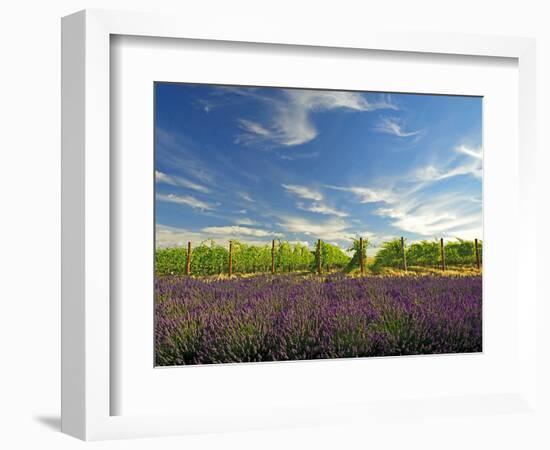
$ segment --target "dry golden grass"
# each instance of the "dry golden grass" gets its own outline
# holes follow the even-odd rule
[[[359,268],[349,273],[345,273],[345,275],[352,278],[365,276],[366,277],[411,277],[434,276],[449,277],[472,276],[478,276],[482,275],[482,270],[479,270],[474,266],[447,267],[445,271],[441,270],[440,268],[430,267],[412,266],[406,271],[396,268],[383,268],[378,271],[372,271],[367,265],[364,275],[360,275]],[[235,280],[260,276],[269,275],[269,273],[255,273],[243,274],[237,273],[230,277],[226,274],[207,276],[193,276],[191,277],[207,281],[226,280],[230,279]],[[288,275],[298,276],[306,278],[318,278],[322,280],[328,275],[335,275],[342,272],[336,271],[332,271],[328,273],[323,273],[321,277],[315,273],[308,271],[299,271],[295,272],[278,272],[273,276]]]
[[[453,277],[462,276],[478,276],[482,275],[482,270],[478,269],[474,266],[447,267],[445,271],[439,268],[429,267],[411,266],[406,272],[402,269],[388,268],[382,268],[379,274],[381,276],[449,276]]]

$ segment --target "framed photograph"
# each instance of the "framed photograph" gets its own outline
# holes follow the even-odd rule
[[[530,178],[534,170],[534,43],[530,39],[438,34],[401,34],[382,31],[334,36],[290,30],[221,27],[213,31],[190,19],[148,14],[86,11],[63,18],[63,195],[62,426],[65,433],[87,440],[300,426],[402,421],[451,411],[461,417],[497,413],[503,409],[519,414],[533,411],[536,391],[536,296],[533,270],[516,262],[535,253],[534,240],[510,249],[509,239],[536,228]]]
[[[156,82],[155,93],[155,366],[164,366],[482,352],[482,97],[472,96],[390,93]]]

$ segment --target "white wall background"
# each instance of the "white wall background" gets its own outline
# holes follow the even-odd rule
[[[261,20],[283,27],[320,27],[330,34],[346,27],[465,32],[487,34],[530,36],[538,38],[538,139],[539,143],[538,184],[540,212],[539,232],[540,248],[538,270],[542,281],[548,266],[542,257],[550,252],[549,245],[541,239],[549,228],[549,199],[550,140],[547,133],[550,122],[550,34],[548,2],[527,0],[505,2],[501,0],[446,2],[440,0],[348,1],[248,1],[90,0],[16,1],[3,2],[0,12],[0,192],[1,198],[0,239],[0,447],[8,449],[29,448],[81,449],[85,444],[59,433],[60,291],[60,17],[83,8],[146,10],[179,10],[207,23],[220,16],[239,24],[238,20]],[[545,430],[550,419],[541,417],[503,415],[490,417],[433,420],[429,427],[433,432],[425,433],[426,424],[406,423],[399,429],[348,429],[344,428],[288,430],[252,433],[93,443],[94,448],[208,448],[268,449],[283,448],[490,448],[550,448],[549,437]],[[549,352],[547,346],[539,349],[542,375],[550,380]],[[548,344],[550,333],[542,328],[539,335]],[[548,315],[550,308],[543,304],[539,313]],[[542,392],[548,405],[548,388]]]

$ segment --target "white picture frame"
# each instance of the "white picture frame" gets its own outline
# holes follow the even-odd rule
[[[521,217],[519,228],[533,233],[536,221],[532,179],[535,171],[535,44],[532,39],[427,33],[423,34],[349,30],[336,36],[310,30],[306,33],[296,30],[266,29],[252,23],[246,27],[233,28],[229,23],[209,27],[199,20],[168,15],[89,10],[65,17],[62,22],[62,177],[62,430],[66,433],[87,440],[156,436],[215,431],[241,430],[322,423],[325,412],[316,405],[305,405],[302,409],[278,407],[271,413],[252,414],[248,421],[231,420],[231,405],[219,405],[219,411],[209,413],[112,415],[111,395],[114,388],[110,374],[111,336],[114,331],[110,316],[111,281],[110,276],[111,240],[110,183],[117,175],[110,170],[110,107],[112,99],[110,89],[110,40],[112,35],[154,37],[265,44],[280,44],[339,49],[363,49],[384,51],[511,58],[518,61],[519,91],[519,154],[518,213]],[[486,398],[482,411],[492,413],[504,406],[520,412],[536,408],[536,314],[535,269],[532,263],[529,267],[519,266],[517,282],[523,296],[518,312],[521,369],[516,391]],[[345,420],[358,423],[376,414],[372,405],[348,403],[334,406],[324,420]],[[480,404],[480,397],[467,400],[439,399],[436,408],[461,410],[464,415],[479,413],[471,404]],[[536,262],[535,240],[531,239],[518,249],[519,257]],[[434,399],[426,399],[426,403],[411,407],[410,414],[414,415],[415,408],[434,407]],[[376,404],[383,410],[389,406]]]

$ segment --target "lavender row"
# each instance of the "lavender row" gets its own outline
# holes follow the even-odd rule
[[[482,277],[383,277],[353,278],[337,276],[324,278],[291,276],[262,276],[245,279],[208,281],[190,278],[170,277],[159,278],[156,283],[155,330],[156,365],[176,365],[380,356],[449,353],[478,352],[482,350]]]

